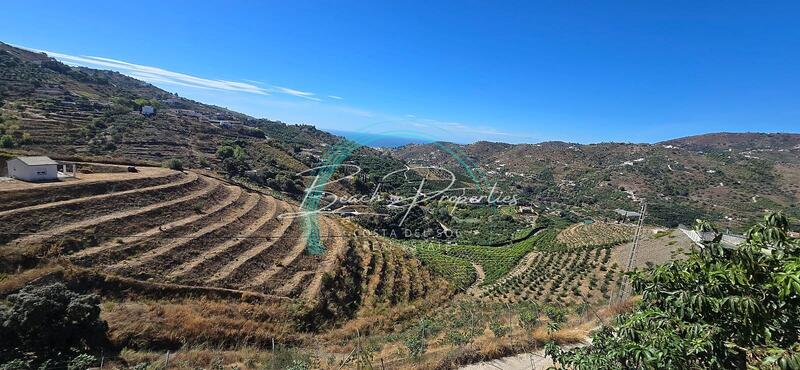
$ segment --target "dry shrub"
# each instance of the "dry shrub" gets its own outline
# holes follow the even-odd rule
[[[64,270],[62,266],[54,264],[27,270],[16,274],[8,275],[4,275],[0,280],[0,297],[4,297],[18,291],[31,282],[37,282],[52,276],[58,276],[62,274]]]
[[[641,300],[641,296],[635,296],[627,299],[623,301],[608,305],[602,308],[597,312],[599,316],[605,320],[612,318],[621,314],[630,312],[634,309],[635,304]]]
[[[294,322],[285,305],[277,303],[251,303],[226,300],[187,299],[172,301],[125,301],[105,304],[101,317],[109,323],[109,336],[112,343],[119,347],[172,349],[187,345],[209,345],[221,348],[231,348],[245,346],[263,347],[271,344],[273,338],[280,344],[294,344],[300,342],[302,338],[294,329]]]
[[[255,348],[244,348],[236,350],[223,350],[204,348],[189,348],[170,353],[170,369],[223,368],[253,369],[268,361],[271,353]],[[125,349],[120,352],[119,358],[128,368],[141,364],[149,364],[148,368],[163,369],[166,356],[166,352],[140,351]]]
[[[544,327],[539,327],[533,332],[532,337],[534,340],[542,343],[552,341],[559,345],[565,345],[576,344],[585,342],[590,332],[591,328],[587,328],[586,324],[580,326],[561,329],[551,333]]]

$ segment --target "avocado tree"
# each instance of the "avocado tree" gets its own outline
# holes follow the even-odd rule
[[[746,242],[737,247],[723,247],[719,235],[703,243],[704,247],[689,253],[685,260],[673,261],[645,272],[637,271],[632,274],[633,287],[643,297],[633,312],[618,317],[614,326],[605,327],[593,335],[592,345],[566,351],[548,343],[547,352],[562,367],[577,369],[729,369],[762,368],[800,369],[800,243],[788,237],[788,221],[781,213],[765,215],[764,221],[748,230]],[[700,223],[700,231],[714,231],[710,224]]]

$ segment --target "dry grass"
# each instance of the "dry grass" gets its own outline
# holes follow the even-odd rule
[[[10,275],[2,275],[0,278],[0,297],[4,297],[18,291],[31,282],[35,282],[50,276],[59,275],[63,273],[64,267],[57,264],[50,264],[48,265],[23,271],[19,273]]]
[[[634,308],[636,303],[641,300],[641,296],[633,296],[623,301],[608,305],[603,307],[597,311],[597,314],[606,321],[611,318],[615,317],[621,314],[631,312]]]
[[[588,325],[583,324],[566,328],[550,333],[543,325],[531,331],[519,331],[510,336],[499,338],[495,337],[488,331],[477,337],[468,345],[456,347],[439,348],[428,352],[422,361],[413,365],[417,368],[443,370],[456,369],[462,366],[479,362],[492,360],[524,353],[532,352],[542,348],[545,342],[553,341],[560,345],[572,345],[585,343],[587,336],[591,329]],[[406,368],[407,364],[396,368]]]
[[[169,369],[176,369],[277,369],[285,367],[285,363],[290,362],[292,358],[308,359],[310,356],[294,351],[278,350],[274,352],[250,347],[234,350],[223,350],[210,348],[197,347],[171,352],[169,358]],[[109,368],[119,369],[130,368],[137,365],[144,366],[149,370],[161,370],[165,368],[166,352],[140,351],[125,349],[120,354],[117,360],[110,364]]]
[[[246,346],[262,347],[271,344],[273,337],[280,344],[300,344],[306,335],[296,332],[293,319],[286,304],[274,303],[253,303],[224,300],[186,299],[170,301],[150,301],[144,300],[115,302],[110,300],[103,304],[102,318],[109,323],[109,338],[116,347],[149,348],[177,348],[187,345],[208,345],[220,348],[238,348]]]

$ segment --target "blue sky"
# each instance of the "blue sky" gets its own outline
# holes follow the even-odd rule
[[[720,131],[798,132],[800,114],[800,2],[681,1],[513,1],[401,1],[229,1],[214,3],[181,1],[93,2],[37,2],[4,0],[0,41],[54,53],[65,62],[118,70],[184,96],[257,116],[348,131],[392,132],[405,131],[438,139],[462,142],[481,140],[524,142],[559,140],[585,143],[607,141],[653,142],[681,136]]]

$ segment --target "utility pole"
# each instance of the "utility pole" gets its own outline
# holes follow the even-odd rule
[[[625,272],[629,272],[631,269],[634,260],[637,247],[640,240],[645,216],[647,209],[647,205],[645,199],[641,199],[640,215],[637,224],[633,244],[629,256]],[[620,286],[619,297],[620,300],[626,296],[626,292],[628,283],[628,276],[623,276],[622,282]]]

